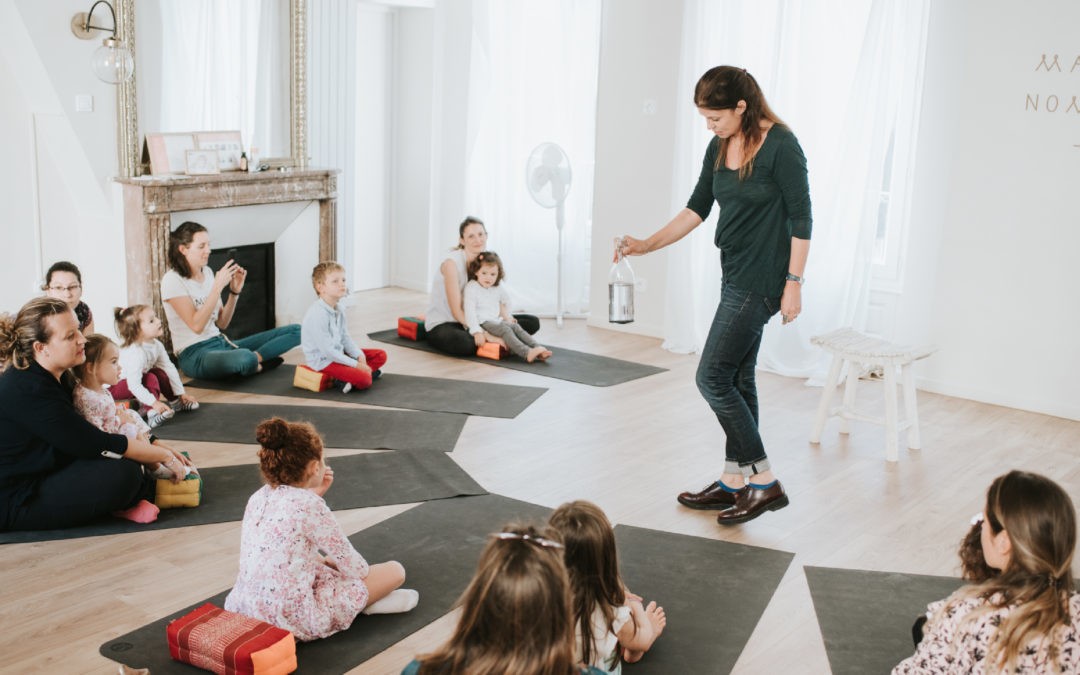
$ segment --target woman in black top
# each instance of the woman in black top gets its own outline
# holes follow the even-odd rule
[[[84,342],[75,313],[62,301],[47,297],[30,300],[16,316],[0,315],[0,361],[5,367],[0,377],[0,530],[52,529],[79,525],[134,504],[141,498],[152,497],[152,481],[147,479],[143,464],[152,468],[162,464],[168,467],[176,481],[184,476],[186,459],[171,449],[99,430],[79,415],[71,402],[74,379],[68,370],[85,361]]]
[[[714,136],[707,149],[699,180],[687,205],[670,222],[644,241],[625,236],[621,247],[624,254],[641,255],[674,243],[701,224],[710,212],[714,199],[721,208],[714,240],[721,253],[723,281],[721,300],[702,353],[695,383],[714,412],[726,433],[726,460],[722,476],[699,492],[680,493],[677,500],[690,508],[719,510],[718,523],[738,524],[787,505],[788,498],[772,471],[758,431],[758,402],[755,378],[756,359],[765,324],[779,311],[787,324],[801,313],[801,284],[809,249],[811,215],[806,160],[797,139],[769,107],[755,79],[743,69],[721,65],[706,72],[696,85],[694,101]]]

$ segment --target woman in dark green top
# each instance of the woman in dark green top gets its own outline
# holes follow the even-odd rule
[[[687,205],[670,222],[645,240],[623,237],[622,253],[639,256],[675,243],[703,222],[710,212],[714,199],[720,207],[714,242],[720,250],[723,278],[721,300],[702,353],[695,382],[726,432],[726,460],[722,476],[699,492],[684,492],[678,496],[679,502],[691,508],[719,510],[718,523],[737,524],[788,505],[788,498],[771,469],[758,429],[758,402],[755,379],[756,360],[765,323],[779,310],[785,324],[796,319],[801,311],[801,284],[808,253],[812,219],[805,157],[796,138],[769,107],[756,80],[743,69],[721,65],[706,72],[695,86],[694,103],[716,137],[708,144],[699,180]]]

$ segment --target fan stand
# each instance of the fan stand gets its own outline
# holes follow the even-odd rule
[[[565,219],[564,200],[556,203],[556,224],[558,236],[557,245],[556,312],[550,317],[555,319],[558,328],[563,328],[563,318],[586,319],[589,313],[577,313],[569,314],[564,311],[562,286],[563,254],[563,231]],[[538,315],[542,318],[549,318],[548,315]]]

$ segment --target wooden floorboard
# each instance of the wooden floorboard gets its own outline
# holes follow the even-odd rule
[[[797,555],[736,666],[735,673],[793,672],[828,673],[828,664],[801,566],[813,565],[932,574],[956,573],[955,547],[993,477],[1015,467],[1055,477],[1072,495],[1080,495],[1080,422],[919,392],[923,450],[910,452],[901,445],[899,463],[884,462],[884,433],[880,427],[856,423],[850,437],[838,434],[835,420],[828,424],[820,447],[807,442],[820,391],[799,380],[759,372],[762,435],[775,469],[791,497],[791,506],[740,527],[721,530],[709,513],[684,510],[673,499],[680,490],[700,488],[713,479],[722,464],[723,433],[692,383],[697,357],[663,352],[659,340],[585,326],[583,321],[567,320],[561,329],[547,319],[539,336],[541,342],[669,368],[668,372],[613,387],[597,388],[410,350],[390,348],[389,372],[546,387],[550,389],[516,419],[470,418],[451,457],[491,492],[554,507],[568,499],[585,498],[597,502],[615,522],[792,551]],[[237,573],[239,522],[181,529],[0,547],[0,648],[6,673],[114,673],[117,666],[97,653],[100,643],[231,586]],[[424,312],[427,296],[399,288],[355,293],[349,313],[353,336],[394,326],[397,316]],[[356,673],[397,673],[415,654],[435,647],[450,632],[454,616],[445,617],[352,671]],[[202,466],[256,461],[252,444],[183,443]],[[404,505],[337,512],[340,521],[350,533],[412,507]],[[861,402],[872,409],[882,404],[881,383],[865,382],[860,387]],[[232,393],[200,391],[200,401],[237,401]],[[298,350],[287,356],[294,364],[302,358]],[[313,404],[309,399],[290,399],[291,404]]]

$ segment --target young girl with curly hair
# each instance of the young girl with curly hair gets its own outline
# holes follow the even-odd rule
[[[405,569],[396,561],[369,565],[348,540],[323,498],[333,482],[333,471],[323,461],[323,443],[312,425],[305,423],[290,423],[278,417],[263,421],[256,430],[261,471],[267,483],[249,499],[242,522],[240,563],[237,583],[225,600],[225,609],[259,619],[292,632],[297,640],[308,641],[329,636],[349,627],[361,610],[366,614],[405,612],[416,606],[419,597],[417,591],[399,588],[405,580]]]

